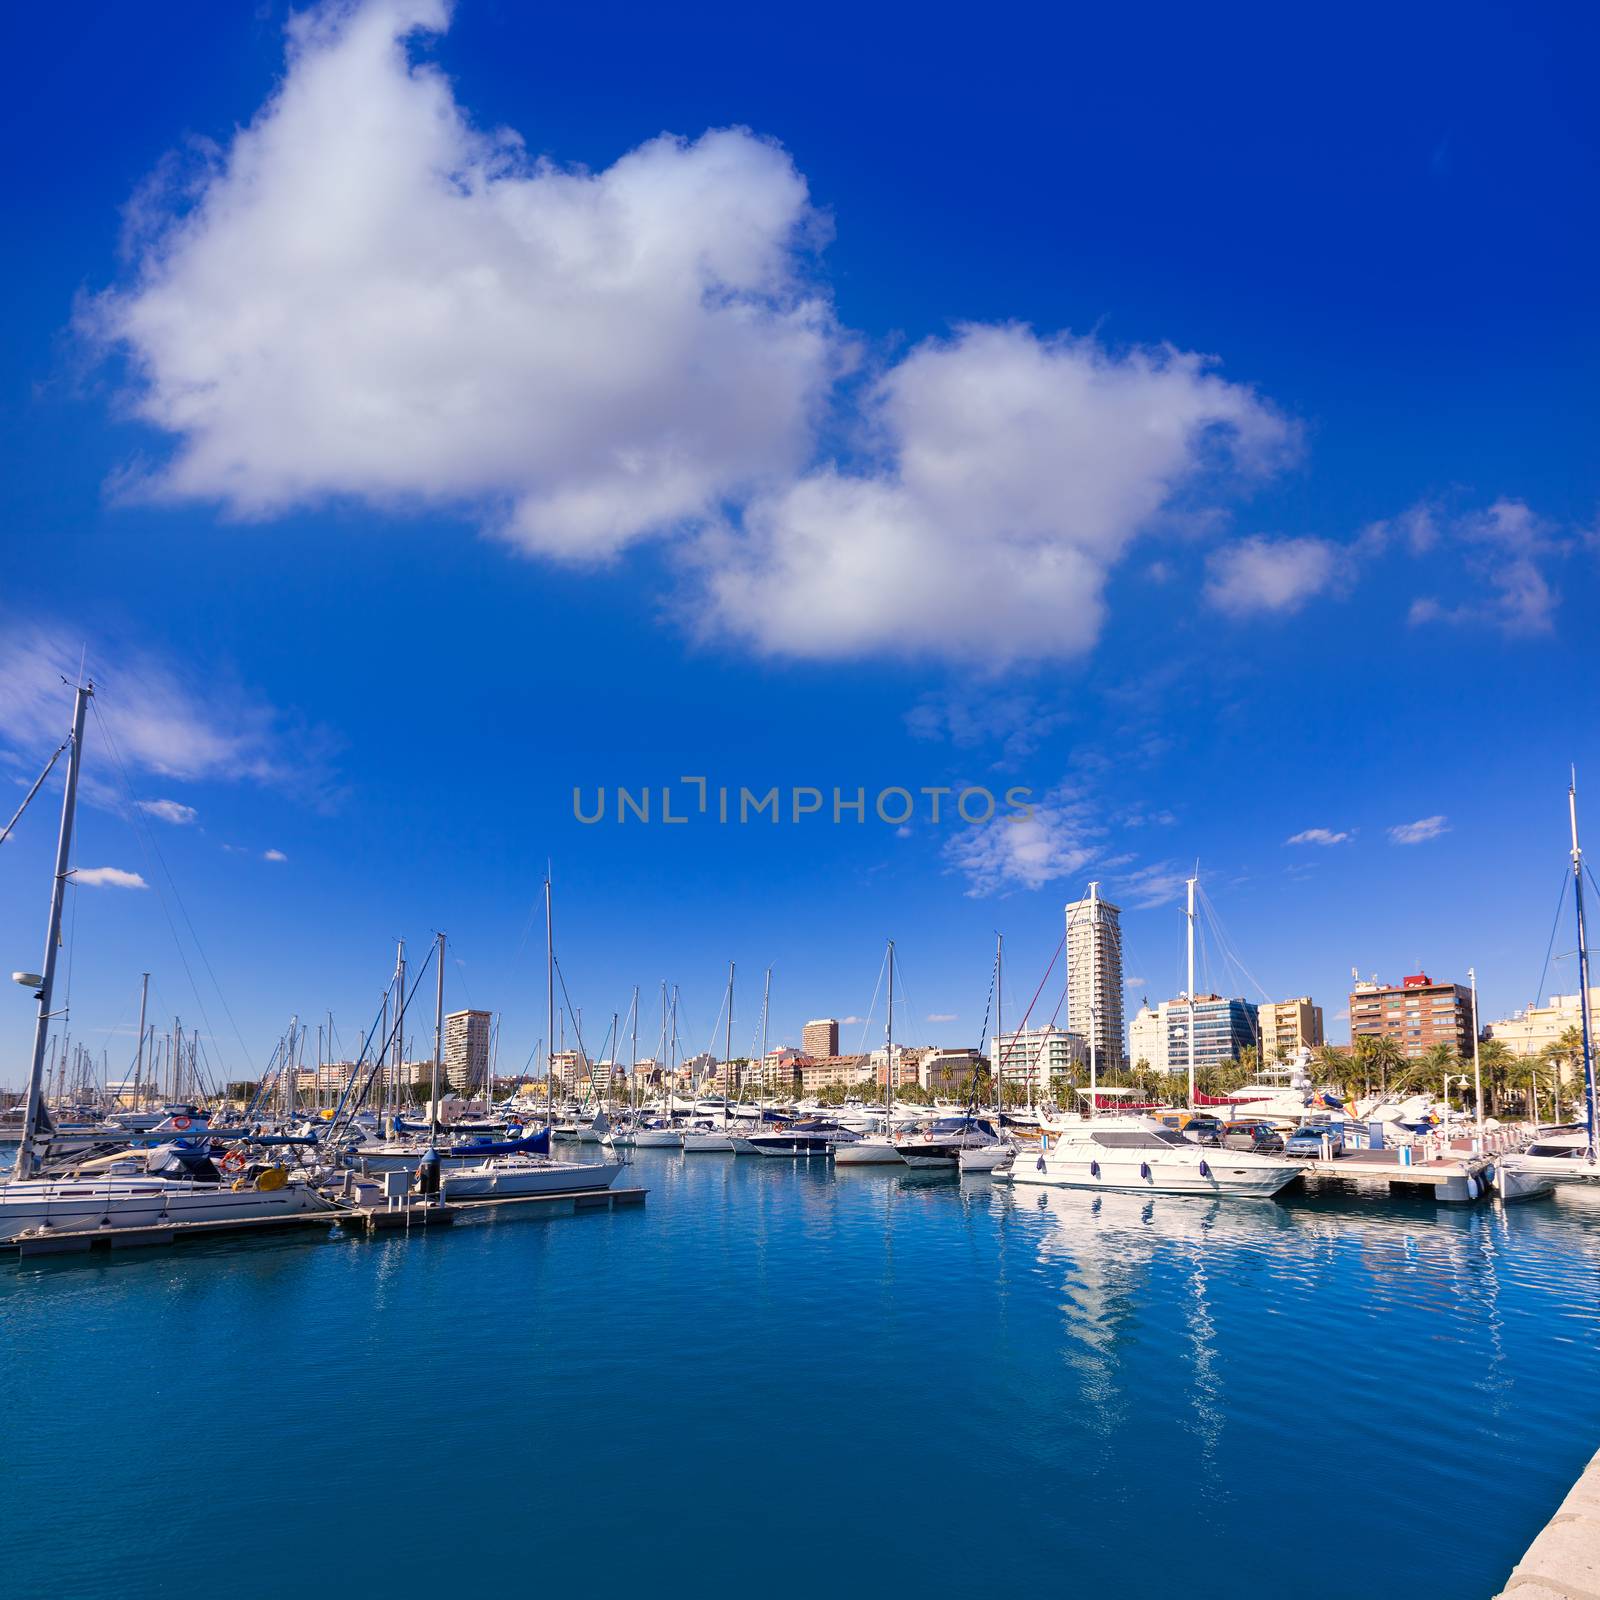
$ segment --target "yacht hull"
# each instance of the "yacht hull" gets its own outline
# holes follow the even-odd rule
[[[513,1162],[502,1165],[492,1163],[446,1172],[441,1181],[442,1197],[448,1201],[513,1198],[583,1192],[609,1188],[624,1168],[621,1162]]]
[[[1009,1170],[998,1174],[1016,1183],[1153,1194],[1271,1198],[1301,1176],[1301,1169],[1292,1165],[1276,1166],[1234,1165],[1224,1152],[1207,1152],[1204,1172],[1200,1163],[1117,1159],[1115,1155],[1059,1157],[1049,1150],[1017,1154]]]
[[[122,1228],[285,1216],[329,1208],[315,1190],[300,1182],[269,1190],[190,1181],[145,1177],[108,1180],[58,1179],[14,1180],[0,1188],[0,1240],[11,1241],[31,1231],[92,1231],[103,1227]]]
[[[836,1166],[905,1165],[901,1151],[894,1144],[879,1138],[868,1137],[862,1139],[837,1145],[834,1149],[834,1162]]]

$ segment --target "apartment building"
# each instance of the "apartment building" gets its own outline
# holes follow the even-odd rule
[[[1475,1029],[1470,988],[1457,983],[1435,983],[1426,973],[1404,976],[1400,985],[1385,985],[1374,979],[1355,982],[1350,997],[1352,1043],[1358,1046],[1362,1037],[1388,1037],[1397,1041],[1408,1058],[1420,1058],[1437,1044],[1452,1044],[1463,1057],[1470,1057]]]

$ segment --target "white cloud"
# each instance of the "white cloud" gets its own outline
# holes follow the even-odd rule
[[[823,233],[792,160],[774,144],[735,127],[687,141],[663,134],[596,174],[531,158],[516,133],[475,129],[439,70],[407,59],[407,40],[448,27],[445,0],[371,0],[366,5],[325,5],[290,19],[287,73],[278,92],[199,179],[197,193],[148,192],[136,210],[134,281],[93,301],[83,320],[92,338],[127,353],[138,416],[182,440],[174,459],[143,487],[157,496],[217,501],[247,518],[346,495],[385,505],[468,505],[518,546],[562,557],[603,558],[643,535],[709,516],[725,498],[799,469],[844,350],[827,299],[809,280],[808,246]]]
[[[949,1023],[958,1020],[958,1014],[952,1013],[932,1013],[927,1016],[926,1020],[931,1023]]]
[[[149,652],[111,640],[95,640],[86,648],[67,628],[5,617],[0,628],[0,741],[41,757],[69,731],[72,700],[68,683],[77,681],[81,659],[97,687],[85,745],[99,745],[105,730],[116,748],[98,750],[85,769],[89,796],[114,805],[123,799],[118,760],[135,776],[141,773],[167,779],[248,779],[269,784],[289,781],[290,767],[283,753],[278,714],[213,671],[199,688],[167,662]],[[190,821],[164,808],[190,811],[174,801],[152,801],[142,808],[168,821]],[[296,780],[315,780],[316,758],[307,749]]]
[[[188,825],[196,821],[197,813],[194,808],[171,799],[157,799],[157,800],[137,802],[138,809],[149,815],[176,825]]]
[[[1189,871],[1171,862],[1157,862],[1116,878],[1115,888],[1119,898],[1123,900],[1133,909],[1154,909],[1171,904],[1185,895]]]
[[[1396,844],[1411,845],[1429,841],[1448,831],[1447,817],[1441,815],[1434,815],[1409,823],[1393,826],[1388,829],[1389,838]]]
[[[77,869],[72,875],[72,881],[78,885],[92,887],[112,887],[143,890],[149,887],[146,881],[139,873],[108,866],[99,868]]]
[[[262,859],[267,862],[278,863],[287,862],[288,858],[285,853],[277,849],[268,849],[263,854]]]
[[[967,896],[976,898],[996,894],[1015,887],[1035,889],[1078,872],[1094,858],[1101,829],[1096,825],[1090,805],[1076,790],[1061,786],[1033,804],[1032,815],[1000,814],[982,825],[960,827],[943,848],[945,859],[968,880]]]
[[[878,654],[950,657],[988,664],[1078,656],[1093,647],[1101,627],[1106,575],[1131,542],[1185,502],[1216,495],[1222,470],[1266,471],[1283,459],[1296,437],[1290,425],[1250,390],[1217,378],[1203,358],[1169,349],[1112,353],[1092,339],[1039,337],[1023,326],[969,326],[918,347],[877,381],[864,404],[877,464],[860,472],[826,464],[783,489],[759,495],[745,508],[742,538],[723,533],[703,543],[707,585],[723,629],[767,654],[822,658]]]
[[[1284,842],[1289,846],[1302,845],[1331,846],[1350,840],[1353,835],[1348,831],[1336,831],[1321,827],[1311,827],[1293,835]]]
[[[859,1025],[865,1023],[867,1019],[862,1016],[851,1015],[838,1019],[841,1026],[850,1025]]]
[[[1130,976],[1124,978],[1124,986],[1131,989],[1142,986],[1146,980],[1142,977]]]
[[[1218,377],[1209,358],[1160,346],[1113,352],[1093,338],[1037,335],[1023,326],[965,326],[885,367],[854,414],[838,381],[855,363],[857,343],[838,325],[812,256],[826,230],[791,159],[744,128],[650,140],[598,173],[531,159],[516,133],[475,129],[440,71],[408,59],[408,41],[447,27],[444,0],[372,0],[303,12],[289,23],[288,70],[275,96],[192,181],[151,185],[132,208],[129,281],[87,303],[79,324],[100,347],[126,358],[133,413],[178,441],[172,459],[134,486],[135,493],[218,502],[244,517],[345,497],[384,507],[457,506],[521,548],[562,559],[600,561],[647,535],[689,535],[679,550],[704,592],[679,610],[765,654],[826,659],[875,654],[935,656],[985,664],[1075,657],[1092,648],[1101,627],[1107,573],[1140,534],[1165,526],[1216,527],[1240,480],[1274,470],[1297,445],[1297,430],[1251,389]],[[848,463],[816,460],[823,417],[837,404]]]
[[[1208,557],[1204,596],[1213,607],[1238,617],[1268,612],[1287,614],[1299,610],[1309,598],[1331,587],[1341,552],[1332,542],[1311,538],[1271,539],[1251,536],[1221,548]]]
[[[1572,544],[1523,502],[1502,498],[1483,509],[1444,520],[1426,506],[1415,507],[1406,517],[1425,518],[1431,537],[1424,550],[1445,536],[1462,551],[1464,569],[1474,581],[1476,598],[1453,606],[1434,596],[1421,596],[1411,604],[1407,618],[1412,625],[1435,623],[1480,624],[1492,626],[1512,637],[1550,633],[1561,598],[1546,570],[1547,564],[1565,554]]]

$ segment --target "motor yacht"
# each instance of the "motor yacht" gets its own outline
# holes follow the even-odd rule
[[[968,1114],[940,1119],[895,1138],[895,1147],[906,1164],[912,1167],[958,1167],[963,1150],[992,1148],[1004,1143],[988,1120]]]
[[[1074,1123],[1061,1120],[1042,1139],[1038,1151],[1020,1152],[1003,1173],[1011,1182],[1167,1194],[1225,1195],[1271,1197],[1301,1176],[1303,1166],[1279,1157],[1203,1147],[1144,1115],[1116,1115],[1090,1118]]]

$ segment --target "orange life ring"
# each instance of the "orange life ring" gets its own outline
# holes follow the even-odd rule
[[[248,1165],[248,1158],[242,1150],[232,1149],[220,1160],[219,1167],[222,1172],[236,1174],[243,1173]]]
[[[190,1126],[191,1120],[188,1116],[179,1115],[172,1118],[172,1124],[174,1128],[181,1130],[187,1129]]]

